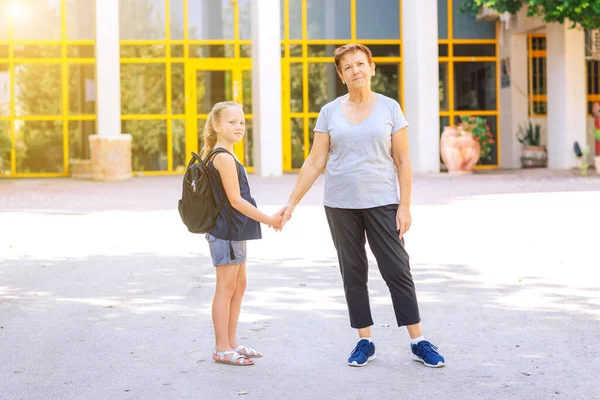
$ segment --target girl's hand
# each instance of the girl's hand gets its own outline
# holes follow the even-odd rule
[[[396,225],[399,232],[399,238],[402,239],[403,235],[409,230],[412,223],[412,219],[409,207],[405,207],[399,206],[396,217]]]
[[[274,214],[269,218],[269,227],[274,229],[276,231],[281,231],[283,227],[283,214],[284,208],[282,208]]]

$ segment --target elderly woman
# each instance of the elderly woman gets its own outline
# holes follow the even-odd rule
[[[314,143],[309,156],[302,167],[283,214],[283,221],[288,222],[294,209],[325,168],[326,172],[324,201],[325,211],[338,258],[352,327],[358,330],[359,340],[348,360],[350,366],[364,366],[376,356],[371,333],[372,319],[367,285],[368,277],[368,265],[365,247],[365,236],[376,259],[380,271],[390,291],[398,326],[406,326],[411,339],[411,350],[414,358],[430,367],[442,367],[445,362],[435,346],[425,340],[421,332],[419,309],[403,236],[411,226],[410,202],[412,181],[407,128],[408,124],[397,101],[371,90],[371,79],[376,73],[369,48],[359,44],[348,44],[336,49],[334,53],[335,64],[339,77],[348,88],[348,93],[325,105],[321,110],[314,129]],[[397,180],[400,184],[400,196],[398,192]]]

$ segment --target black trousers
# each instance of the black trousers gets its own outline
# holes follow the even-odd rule
[[[409,256],[404,247],[404,240],[399,240],[399,233],[396,229],[396,215],[399,205],[393,204],[369,209],[347,209],[324,207],[334,244],[336,249],[348,307],[351,326],[358,329],[373,325],[368,292],[368,265],[365,244],[365,236],[376,259],[380,272],[390,291],[398,326],[411,325],[421,322],[414,284],[410,270]]]

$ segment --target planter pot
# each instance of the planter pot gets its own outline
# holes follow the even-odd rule
[[[440,149],[442,160],[448,169],[449,173],[461,174],[472,173],[474,167],[479,160],[481,148],[479,144],[472,136],[469,132],[463,132],[459,133],[455,127],[444,127],[440,144]]]
[[[597,174],[600,174],[600,156],[596,156],[594,160],[595,164],[595,169]]]
[[[547,163],[547,154],[545,146],[524,146],[522,152],[521,159],[521,163],[523,168],[541,168],[546,167]]]

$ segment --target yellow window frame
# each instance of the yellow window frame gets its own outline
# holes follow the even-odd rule
[[[499,111],[500,99],[500,81],[499,50],[498,38],[499,34],[499,24],[496,23],[496,39],[454,39],[453,9],[453,2],[459,0],[447,0],[447,24],[448,30],[447,39],[438,39],[438,45],[448,45],[448,56],[438,57],[438,63],[447,63],[447,74],[448,110],[440,110],[439,117],[448,117],[449,121],[449,126],[455,126],[455,118],[465,115],[480,116],[492,116],[496,117],[496,143],[497,163],[490,165],[475,165],[476,170],[497,169],[500,164],[501,154],[500,115]],[[457,62],[493,62],[496,66],[496,110],[455,110],[454,87],[454,64]],[[491,44],[495,45],[496,54],[492,57],[464,57],[454,56],[454,44]]]
[[[96,59],[90,58],[74,58],[68,57],[67,49],[68,45],[95,45],[95,40],[67,40],[66,13],[66,0],[60,0],[61,12],[61,40],[15,40],[12,18],[8,18],[8,40],[0,40],[0,45],[8,46],[8,58],[0,59],[0,63],[8,64],[10,81],[9,96],[9,116],[0,116],[0,121],[9,121],[9,134],[12,144],[12,148],[10,152],[10,175],[1,175],[0,179],[9,178],[69,177],[69,121],[83,121],[96,120],[96,115],[69,115],[69,92],[68,69],[69,65],[94,64]],[[62,121],[63,135],[63,173],[17,173],[16,135],[15,128],[15,121]],[[61,64],[61,101],[62,111],[61,115],[38,115],[16,116],[15,87],[15,66],[21,64]],[[16,58],[14,49],[18,45],[61,45],[61,58]]]

